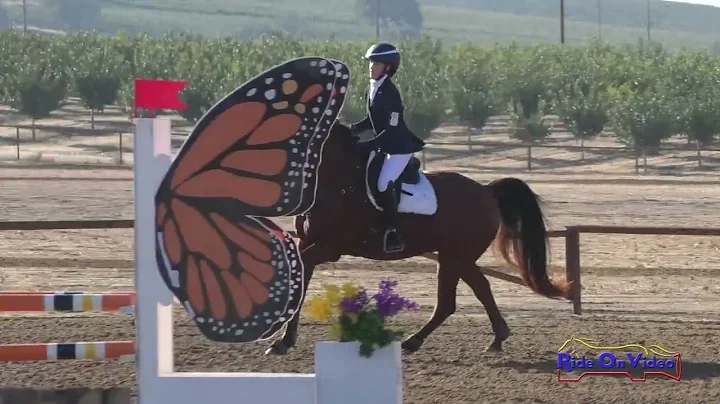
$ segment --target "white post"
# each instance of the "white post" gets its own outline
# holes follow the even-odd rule
[[[135,223],[135,252],[136,258],[135,285],[137,293],[136,328],[137,388],[143,398],[156,396],[151,392],[157,388],[156,380],[160,374],[174,372],[173,345],[173,329],[172,310],[173,296],[158,273],[155,255],[155,194],[172,161],[171,148],[171,129],[170,120],[166,118],[138,118],[133,146],[134,160]],[[154,401],[149,398],[147,402],[142,401],[138,404],[150,404]]]
[[[134,138],[135,208],[135,252],[136,264],[135,285],[137,293],[136,312],[136,351],[138,398],[138,404],[153,404],[162,403],[185,404],[209,403],[216,404],[248,404],[261,402],[265,404],[315,404],[315,374],[251,373],[233,373],[175,372],[173,362],[172,325],[172,305],[174,298],[159,275],[155,255],[155,193],[172,161],[170,142],[170,121],[166,118],[140,118],[137,123]]]
[[[315,364],[317,396],[317,404],[361,404],[370,403],[399,404],[403,403],[401,347],[399,342],[394,342],[387,346],[376,350],[370,358],[360,357],[359,352],[360,343],[356,342],[341,343],[328,341],[315,343]]]

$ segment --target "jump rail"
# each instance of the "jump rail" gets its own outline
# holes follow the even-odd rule
[[[548,231],[548,237],[564,237],[566,250],[566,276],[568,281],[572,282],[570,297],[567,299],[573,302],[573,312],[578,315],[582,314],[581,285],[580,234],[615,234],[638,235],[676,235],[699,236],[720,236],[720,228],[653,227],[602,226],[598,225],[584,225],[580,226],[570,226],[561,230]],[[0,222],[0,231],[60,230],[81,229],[105,229],[110,228],[125,229],[134,228],[134,220],[72,220],[70,221],[10,221]],[[482,268],[483,274],[520,285],[525,285],[524,281],[518,277],[499,270],[486,267]],[[437,261],[437,253],[427,253],[422,256]],[[297,236],[291,230],[290,235]]]

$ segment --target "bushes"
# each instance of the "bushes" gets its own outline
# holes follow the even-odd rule
[[[490,115],[510,114],[519,126],[515,136],[528,141],[541,141],[548,133],[540,118],[545,113],[558,114],[577,137],[583,139],[597,135],[604,129],[611,128],[628,144],[655,146],[674,134],[683,134],[704,144],[713,142],[720,129],[717,112],[720,108],[720,58],[707,54],[687,51],[672,53],[657,45],[613,47],[599,43],[583,46],[522,46],[518,45],[486,47],[467,44],[447,47],[428,38],[398,43],[404,59],[396,79],[406,105],[407,122],[418,135],[425,137],[445,119],[458,119],[477,127],[482,126]],[[88,109],[97,110],[112,102],[129,109],[132,103],[132,77],[186,79],[191,83],[183,95],[190,107],[183,115],[193,122],[219,99],[261,71],[289,59],[307,55],[320,55],[341,60],[350,66],[353,76],[342,120],[356,120],[364,113],[368,66],[361,58],[370,42],[328,41],[301,41],[288,36],[268,36],[249,41],[203,38],[182,34],[151,37],[104,36],[85,33],[54,37],[32,34],[24,36],[10,30],[0,33],[0,96],[5,103],[16,105],[27,103],[23,98],[40,92],[28,89],[29,72],[37,72],[42,64],[44,80],[37,83],[53,94],[65,94],[53,87],[66,85],[69,95],[82,96]]]

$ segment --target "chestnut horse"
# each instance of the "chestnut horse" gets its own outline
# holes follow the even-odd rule
[[[390,254],[383,251],[382,237],[385,227],[382,214],[373,197],[380,159],[355,151],[356,140],[346,125],[336,121],[323,148],[317,179],[318,183],[315,203],[307,213],[295,218],[295,226],[299,239],[299,247],[305,268],[305,288],[309,283],[315,267],[320,264],[339,260],[344,255],[391,261],[437,252],[437,299],[434,311],[425,325],[401,344],[407,352],[416,352],[432,332],[456,311],[456,289],[461,279],[470,287],[485,309],[492,325],[494,339],[487,349],[499,352],[510,331],[493,297],[489,282],[475,263],[494,241],[506,263],[518,268],[525,282],[534,292],[549,298],[568,297],[569,284],[563,279],[552,281],[548,277],[547,236],[544,217],[537,196],[524,181],[514,178],[503,178],[484,185],[455,172],[421,172],[419,162],[415,158],[400,178],[402,188],[397,227],[405,240],[405,250]],[[281,339],[277,340],[266,350],[266,354],[284,354],[296,344],[299,319],[298,314],[287,324]]]

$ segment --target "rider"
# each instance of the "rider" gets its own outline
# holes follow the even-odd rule
[[[399,195],[395,195],[395,183],[415,152],[422,150],[425,143],[411,132],[404,121],[403,114],[404,107],[399,91],[391,80],[400,66],[400,53],[396,47],[388,43],[378,43],[370,46],[363,58],[369,61],[370,85],[368,94],[366,118],[349,126],[355,135],[367,130],[373,130],[375,137],[365,142],[358,142],[361,148],[367,150],[378,150],[386,154],[377,184],[378,190],[382,193],[381,204],[386,217],[387,227],[384,236],[384,248],[387,253],[402,251],[405,247],[401,236],[395,227]]]

